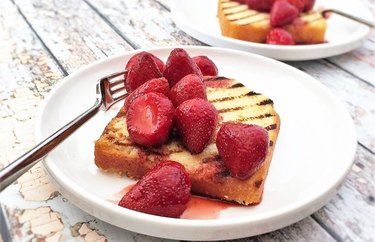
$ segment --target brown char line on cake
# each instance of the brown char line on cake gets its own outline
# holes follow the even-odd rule
[[[127,176],[134,179],[139,179],[157,164],[164,160],[173,160],[183,164],[191,179],[193,193],[245,205],[258,204],[261,200],[264,186],[280,127],[280,119],[273,106],[273,101],[264,95],[250,90],[236,80],[223,77],[210,77],[205,79],[208,100],[215,106],[219,113],[219,122],[216,133],[223,122],[236,122],[254,124],[264,127],[269,133],[269,147],[265,162],[259,170],[247,180],[240,180],[231,176],[220,159],[214,138],[201,154],[193,155],[186,150],[174,131],[167,143],[160,147],[151,149],[140,146],[131,141],[127,131],[124,111],[121,109],[105,128],[101,136],[95,143],[95,162],[98,167],[105,171]]]

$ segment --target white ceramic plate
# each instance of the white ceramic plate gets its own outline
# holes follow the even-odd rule
[[[217,15],[217,0],[193,0],[185,1],[175,0],[172,4],[171,10],[173,18],[178,27],[179,27],[188,34],[205,43],[214,46],[229,48],[247,51],[280,60],[292,60],[296,61],[323,58],[341,54],[352,50],[358,47],[370,31],[369,27],[352,21],[337,15],[332,15],[328,20],[326,36],[327,43],[311,45],[283,46],[254,43],[235,39],[222,36]],[[340,9],[341,10],[371,21],[373,19],[371,14],[367,8],[359,1],[353,0],[317,0],[315,7],[319,7]]]
[[[218,219],[204,220],[196,220],[165,218],[141,213],[122,208],[108,201],[116,196],[125,187],[134,181],[102,172],[94,165],[94,140],[98,139],[107,122],[117,113],[120,104],[106,112],[100,112],[52,152],[48,156],[44,162],[47,171],[63,195],[83,210],[107,222],[132,231],[159,237],[186,240],[207,240],[230,239],[255,235],[278,229],[296,222],[312,213],[324,205],[335,193],[352,165],[356,147],[356,140],[352,120],[341,102],[316,80],[304,73],[290,66],[268,58],[245,52],[209,47],[184,47],[192,56],[206,55],[216,62],[221,75],[235,78],[249,87],[274,99],[275,107],[281,118],[281,128],[273,159],[265,185],[263,200],[260,205],[248,207],[233,207],[223,210]],[[47,99],[38,120],[37,129],[37,136],[39,140],[52,132],[91,106],[95,98],[95,81],[105,75],[121,70],[127,61],[135,52],[129,52],[124,54],[99,61],[88,66],[67,77],[56,86]],[[165,61],[172,48],[158,48],[150,51]]]

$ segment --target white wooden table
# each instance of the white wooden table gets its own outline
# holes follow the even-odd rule
[[[66,1],[58,0],[0,0],[0,168],[12,161],[35,144],[34,132],[35,114],[42,100],[55,84],[65,77],[85,65],[123,51],[147,47],[178,45],[202,45],[202,43],[190,37],[175,26],[171,18],[169,0],[70,0]],[[241,241],[375,241],[375,29],[370,34],[361,47],[347,54],[320,60],[288,63],[314,77],[327,87],[345,104],[355,123],[358,139],[358,147],[353,167],[337,195],[324,207],[312,215],[293,225],[271,233],[240,240]],[[11,186],[1,193],[0,230],[3,241],[162,241],[164,240],[130,232],[103,222],[85,213],[73,205],[57,192],[44,173],[42,164],[38,164]],[[371,11],[375,16],[375,0],[363,0]]]

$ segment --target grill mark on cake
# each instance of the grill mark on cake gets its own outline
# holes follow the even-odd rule
[[[214,103],[226,101],[237,99],[248,96],[253,96],[258,95],[260,94],[253,91],[249,91],[249,92],[235,96],[231,96],[209,100],[211,103]],[[239,88],[244,86],[241,84],[243,86],[237,86],[234,88]],[[233,88],[234,85],[237,85],[235,84],[232,86],[228,88]],[[236,83],[239,84],[241,83]]]
[[[221,177],[229,177],[230,175],[230,171],[227,169],[221,172],[216,173],[216,176]]]
[[[272,147],[274,143],[273,142],[271,139],[269,142],[269,146]]]
[[[262,106],[270,104],[273,104],[273,101],[271,99],[267,99],[262,101],[256,104],[259,106]]]
[[[261,184],[263,183],[263,179],[262,179],[255,181],[254,185],[256,188],[260,188]]]
[[[245,86],[241,83],[236,83],[231,86],[228,88],[236,88],[243,87]]]
[[[232,22],[248,18],[249,17],[251,17],[257,15],[258,13],[250,11],[248,11],[250,9],[246,9],[246,10],[239,12],[229,15],[227,15],[227,20],[228,18],[229,22]],[[246,14],[243,13],[246,12],[247,11],[249,12]],[[240,15],[236,17],[235,15],[239,14],[237,15]],[[241,15],[242,12],[242,17]]]
[[[236,111],[242,110],[246,107],[244,106],[239,106],[237,107],[228,108],[222,109],[218,109],[218,112],[221,113],[231,112]]]
[[[274,130],[277,128],[277,124],[272,124],[265,127],[265,128],[267,131]]]

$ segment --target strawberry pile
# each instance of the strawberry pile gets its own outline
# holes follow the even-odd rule
[[[258,11],[270,13],[270,22],[272,29],[267,35],[266,44],[285,45],[293,45],[296,43],[290,33],[283,29],[283,26],[293,23],[298,16],[301,12],[307,12],[311,10],[315,4],[315,0],[234,0],[242,4],[247,4],[250,8]]]
[[[219,114],[215,107],[207,100],[206,87],[202,76],[218,76],[218,70],[214,62],[206,56],[198,56],[191,58],[184,49],[177,48],[172,50],[165,64],[157,57],[147,52],[141,52],[131,57],[126,66],[127,72],[125,85],[129,93],[125,101],[123,109],[126,113],[126,124],[130,139],[137,144],[149,148],[162,146],[170,137],[170,133],[175,129],[186,149],[193,154],[200,154],[212,141],[216,140],[217,148],[225,166],[234,178],[247,179],[257,171],[263,163],[267,154],[268,146],[268,134],[266,130],[256,125],[228,123],[222,125],[216,137],[214,136],[219,120]],[[122,199],[118,205],[134,210],[160,216],[179,217],[186,208],[190,195],[191,186],[189,177],[182,165],[174,161],[166,161],[161,163],[144,176]]]

